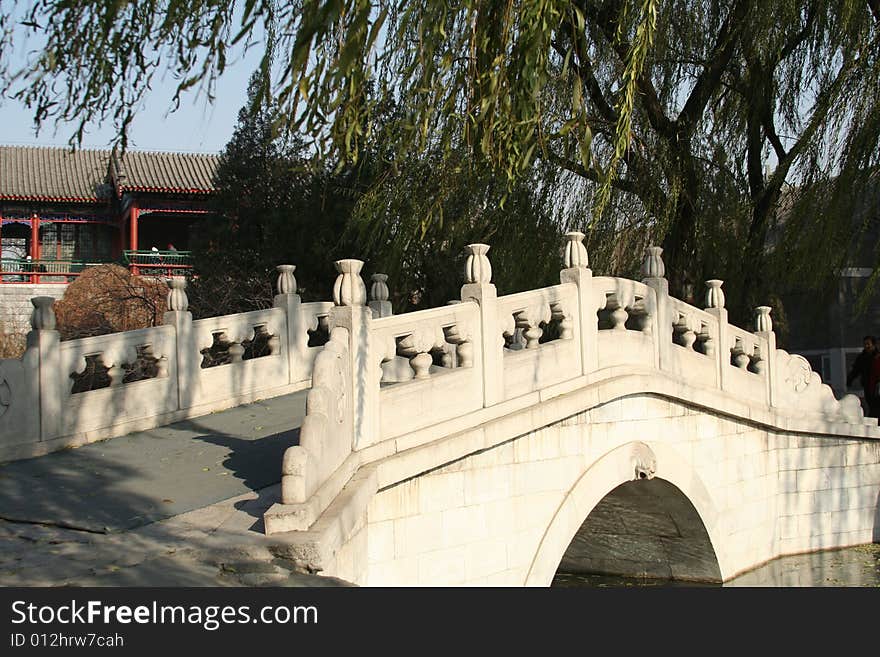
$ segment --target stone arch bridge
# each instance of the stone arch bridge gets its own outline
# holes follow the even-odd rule
[[[165,326],[58,345],[48,301],[35,300],[34,328],[22,361],[0,361],[0,458],[28,456],[257,399],[309,387],[299,442],[283,457],[281,497],[263,516],[267,535],[283,535],[287,553],[309,569],[367,585],[546,585],[562,570],[722,581],[780,555],[873,542],[880,538],[880,430],[852,395],[838,401],[805,359],[777,348],[768,306],[756,308],[754,331],[729,324],[721,280],[708,281],[703,309],[670,297],[659,247],[646,249],[641,281],[592,275],[581,233],[568,233],[559,285],[498,297],[486,245],[470,245],[461,296],[444,307],[392,315],[385,276],[374,274],[369,299],[358,260],[339,260],[332,303],[305,304],[297,297],[293,266],[281,266],[275,308],[194,322],[188,312],[183,280],[173,280]],[[104,389],[78,393],[52,371],[77,372],[89,359],[102,358],[111,383]],[[136,352],[154,359],[153,377],[130,383],[124,376]],[[199,356],[220,340],[228,345],[228,361],[209,369]],[[318,347],[309,338],[323,328],[326,342]],[[255,358],[258,336],[265,348]]]
[[[357,261],[342,261],[330,318],[331,340],[317,358],[300,445],[289,449],[283,463],[283,499],[264,516],[267,532],[298,531],[295,555],[314,569],[370,585],[548,585],[558,569],[721,581],[782,554],[870,542],[878,537],[878,492],[880,488],[880,435],[876,420],[864,418],[857,397],[836,398],[804,359],[776,348],[769,307],[756,308],[755,332],[729,325],[720,280],[708,281],[705,310],[670,297],[659,247],[647,249],[642,282],[591,275],[580,233],[570,233],[559,286],[497,297],[485,245],[470,246],[461,299],[441,308],[377,318],[367,309]]]

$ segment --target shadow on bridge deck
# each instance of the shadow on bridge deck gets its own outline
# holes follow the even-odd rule
[[[305,401],[308,390],[241,406],[224,411],[32,459],[0,465],[0,520],[43,524],[101,533],[124,531],[266,487],[281,481],[280,464],[285,449],[298,443],[300,425],[305,414]]]

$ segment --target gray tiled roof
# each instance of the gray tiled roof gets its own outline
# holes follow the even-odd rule
[[[121,157],[114,160],[114,181],[119,191],[147,191],[208,193],[214,190],[213,179],[219,160],[219,155],[181,153],[128,151]]]
[[[97,202],[108,198],[115,186],[117,193],[133,191],[205,194],[214,191],[213,179],[219,160],[219,155],[203,154],[128,151],[122,156],[109,150],[79,150],[75,152],[65,148],[42,147],[0,146],[0,199],[47,201],[68,201]]]
[[[0,198],[23,200],[71,200],[93,202],[106,198],[111,189],[105,184],[110,151],[92,150],[73,151],[63,148],[7,146],[0,146]]]

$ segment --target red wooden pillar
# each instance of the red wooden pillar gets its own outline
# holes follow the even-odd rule
[[[129,222],[130,233],[129,238],[129,249],[133,251],[138,250],[138,225],[139,209],[136,204],[132,204],[130,209]],[[137,265],[132,264],[131,268],[132,274],[137,274],[139,273]],[[137,256],[133,256],[136,262]]]
[[[31,266],[32,272],[36,272],[37,268],[37,262],[40,256],[39,216],[33,212],[31,219],[31,239],[29,255],[32,261]],[[31,283],[40,283],[39,276],[35,273],[31,273],[30,280]]]

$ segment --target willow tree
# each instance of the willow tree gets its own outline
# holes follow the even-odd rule
[[[9,93],[31,105],[38,121],[62,119],[78,122],[75,141],[91,119],[114,119],[123,135],[155,74],[169,70],[179,78],[178,94],[198,85],[209,95],[237,47],[258,43],[264,34],[272,34],[276,59],[265,56],[260,67],[273,70],[271,94],[283,109],[276,128],[304,133],[317,157],[342,162],[354,160],[373,138],[375,105],[391,99],[402,109],[395,121],[381,124],[393,158],[401,161],[415,153],[434,153],[490,169],[507,181],[550,173],[536,183],[554,191],[562,207],[582,210],[578,226],[589,229],[595,262],[625,272],[637,261],[639,240],[663,241],[669,273],[677,287],[709,275],[732,279],[731,296],[742,309],[765,292],[769,233],[779,234],[777,210],[785,197],[785,272],[812,278],[830,275],[849,246],[849,222],[860,190],[878,164],[879,9],[877,0],[483,0],[404,2],[400,0],[305,0],[288,4],[268,0],[226,1],[138,0],[114,4],[81,0],[39,0],[25,12],[5,2],[0,60]],[[434,203],[401,231],[410,237],[473,218],[446,214]],[[9,60],[24,30],[44,39],[46,47],[22,68]]]

